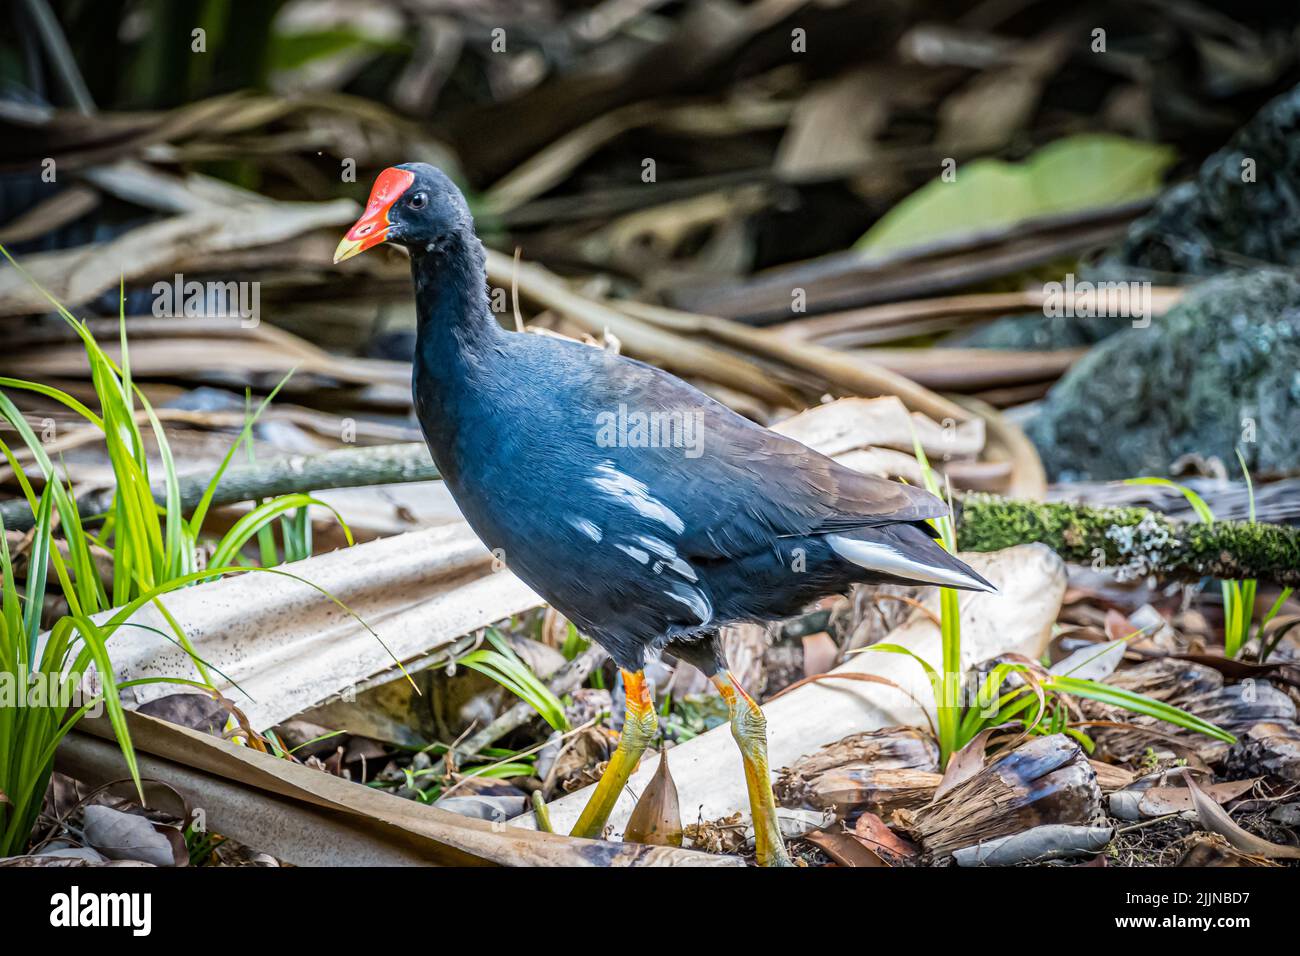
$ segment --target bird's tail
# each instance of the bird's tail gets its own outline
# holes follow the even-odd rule
[[[900,523],[828,535],[826,541],[841,558],[879,575],[907,583],[936,585],[976,591],[996,592],[997,588],[967,565],[945,550],[923,528],[911,523]]]

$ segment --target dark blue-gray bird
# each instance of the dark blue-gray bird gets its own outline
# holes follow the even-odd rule
[[[928,520],[947,514],[946,504],[923,490],[858,473],[787,437],[758,426],[668,372],[600,349],[556,337],[506,331],[490,312],[484,253],[465,199],[447,175],[424,163],[387,168],[377,179],[364,213],[338,246],[335,263],[386,241],[408,249],[419,317],[413,377],[415,409],[432,457],[470,526],[515,574],[607,651],[623,672],[628,710],[620,743],[573,833],[599,838],[625,782],[657,730],[652,694],[642,673],[647,656],[666,651],[703,669],[731,707],[732,729],[743,755],[760,864],[789,863],[776,821],[762,711],[730,675],[717,636],[722,625],[790,617],[817,599],[867,581],[994,590],[986,580],[935,543]]]

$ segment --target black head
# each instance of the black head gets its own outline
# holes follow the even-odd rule
[[[335,252],[334,262],[340,262],[383,242],[391,242],[406,247],[413,255],[441,251],[452,239],[473,233],[473,220],[464,197],[449,177],[439,169],[424,163],[407,163],[384,170],[376,180],[363,214],[346,234]]]

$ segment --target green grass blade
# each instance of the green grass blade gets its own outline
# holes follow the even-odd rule
[[[479,649],[463,656],[458,662],[491,678],[533,707],[553,729],[563,731],[569,729],[562,702],[541,682],[527,665],[501,640],[492,641],[494,636],[489,633],[488,637],[499,649]]]
[[[282,496],[267,502],[244,515],[235,523],[219,543],[213,555],[212,562],[221,566],[231,563],[247,541],[258,531],[288,511],[315,505],[328,509],[344,531],[348,545],[354,543],[350,529],[339,513],[331,506],[313,496],[303,493],[295,493]]]
[[[1213,523],[1215,519],[1212,511],[1202,497],[1191,489],[1165,478],[1153,477],[1140,477],[1125,480],[1125,484],[1159,486],[1173,488],[1182,493],[1200,519],[1205,523]]]
[[[46,589],[47,572],[50,563],[52,496],[48,487],[40,499],[30,557],[25,593],[26,605],[24,619],[24,630],[28,644],[28,661],[35,658]]]
[[[1043,682],[1049,689],[1091,699],[1139,714],[1156,718],[1228,743],[1235,743],[1236,737],[1213,724],[1172,705],[1120,688],[1090,680],[1057,676]]]

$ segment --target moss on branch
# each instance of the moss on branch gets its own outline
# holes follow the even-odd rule
[[[439,474],[424,443],[416,442],[376,446],[366,446],[338,449],[312,455],[297,455],[231,467],[222,477],[211,504],[217,506],[299,492],[438,479]],[[34,516],[25,499],[19,498],[0,503],[0,515],[6,529],[26,531],[34,525]],[[180,476],[179,486],[182,509],[188,513],[200,502],[212,477],[208,474]],[[81,496],[77,501],[79,514],[86,522],[112,508],[114,489],[110,488]],[[166,504],[166,486],[159,480],[153,484],[154,499],[161,505]]]
[[[1029,502],[974,492],[963,497],[959,518],[959,542],[963,550],[990,551],[1028,542],[1043,542],[1067,560],[1110,570],[1123,579],[1153,575],[1163,578],[1196,579],[1205,576],[1233,579],[1254,578],[1288,586],[1300,586],[1300,529],[1272,524],[1219,521],[1212,523],[1174,521],[1152,511],[1131,507],[1096,508],[1078,504]]]

